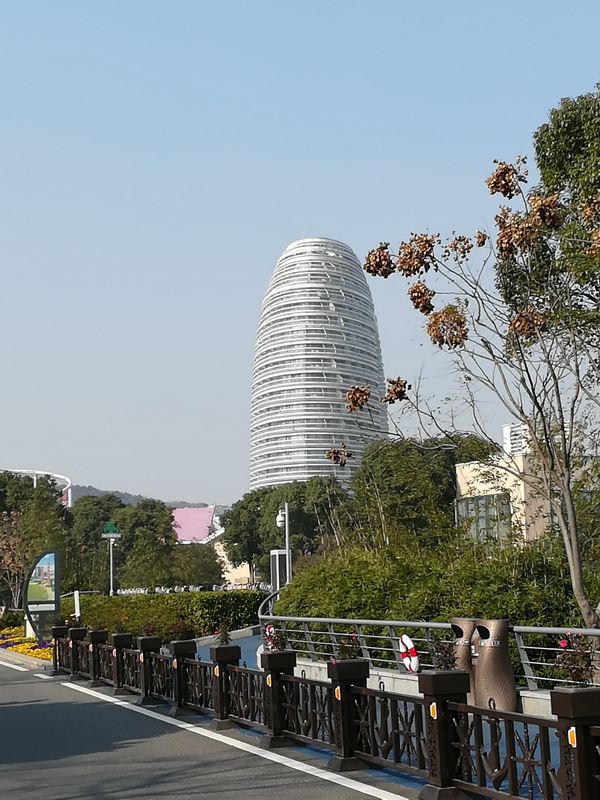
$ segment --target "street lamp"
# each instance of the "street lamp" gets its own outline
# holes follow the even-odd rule
[[[286,563],[286,584],[291,581],[292,573],[292,564],[289,533],[289,507],[287,502],[286,502],[283,509],[279,509],[276,519],[277,528],[281,528],[285,527],[285,541]]]
[[[108,539],[109,547],[109,559],[110,581],[110,590],[109,592],[110,596],[114,596],[114,583],[113,550],[114,544],[116,539],[120,539],[121,535],[116,527],[110,523],[106,523],[104,527],[104,532],[101,536],[105,539]]]

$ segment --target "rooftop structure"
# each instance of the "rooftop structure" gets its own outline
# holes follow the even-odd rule
[[[374,440],[383,438],[387,432],[387,414],[383,404],[373,403],[370,414],[350,414],[345,410],[344,397],[350,385],[369,385],[375,397],[383,397],[384,378],[379,338],[373,303],[364,273],[354,252],[342,242],[325,238],[311,238],[295,241],[287,247],[278,261],[263,302],[257,335],[252,386],[250,480],[251,490],[329,474],[345,482],[358,467],[365,449]],[[353,453],[345,468],[340,468],[324,458],[326,450],[343,444]]]

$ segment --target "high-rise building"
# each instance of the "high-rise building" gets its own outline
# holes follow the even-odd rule
[[[309,238],[296,241],[287,247],[278,261],[263,302],[256,342],[252,388],[250,485],[252,489],[272,486],[332,473],[344,483],[360,464],[365,448],[374,440],[384,438],[388,430],[386,407],[377,401],[383,394],[384,380],[380,345],[373,303],[364,273],[354,252],[346,244],[326,238]],[[374,400],[368,408],[352,414],[346,411],[344,397],[349,385],[370,385]],[[353,455],[342,469],[324,458],[324,452],[343,443]]]

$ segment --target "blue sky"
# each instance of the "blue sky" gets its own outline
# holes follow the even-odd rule
[[[495,205],[483,184],[494,160],[531,152],[531,135],[561,98],[591,91],[600,78],[599,2],[399,0],[195,0],[38,0],[0,3],[0,255],[2,267],[2,392],[0,406],[0,468],[45,469],[69,475],[76,482],[172,499],[225,503],[237,500],[248,487],[249,398],[254,339],[262,298],[278,256],[289,242],[305,236],[328,236],[349,243],[360,259],[382,239],[396,244],[413,231],[467,231],[491,226]],[[404,285],[370,280],[378,315],[386,374],[411,378],[423,371],[426,391],[438,391],[451,376],[449,363],[422,341],[419,319],[408,310]]]

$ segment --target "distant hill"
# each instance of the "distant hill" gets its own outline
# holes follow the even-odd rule
[[[113,494],[121,499],[121,501],[127,505],[135,505],[145,499],[149,499],[144,496],[132,494],[115,490],[102,490],[92,486],[83,486],[74,484],[72,487],[72,501],[74,502],[81,497],[87,495],[98,497],[108,494]],[[200,508],[207,507],[207,503],[190,503],[183,501],[165,501],[167,506],[176,508],[187,507]]]

